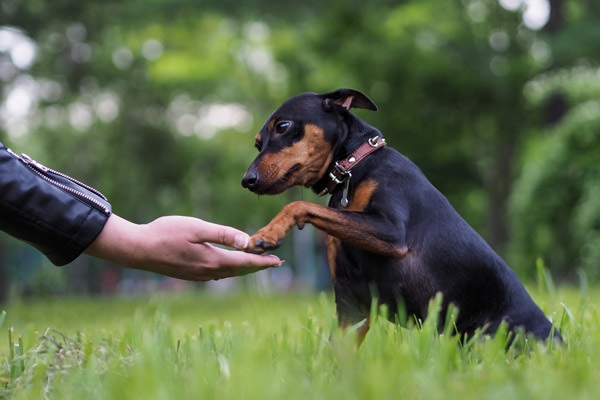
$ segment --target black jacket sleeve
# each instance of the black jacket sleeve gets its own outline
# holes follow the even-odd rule
[[[92,243],[102,230],[111,213],[111,206],[101,193],[67,176],[41,165],[25,155],[18,155],[0,143],[0,229],[12,236],[29,243],[41,251],[54,265],[64,265],[75,259]]]

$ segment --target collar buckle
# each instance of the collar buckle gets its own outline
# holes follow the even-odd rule
[[[330,179],[337,185],[343,183],[347,178],[350,173],[341,165],[339,161],[337,161],[332,169],[329,174]]]
[[[319,194],[319,196],[323,196],[327,194],[331,194],[337,185],[346,182],[344,198],[347,200],[348,183],[351,176],[350,170],[370,154],[379,148],[385,147],[386,143],[384,138],[377,136],[375,136],[370,138],[361,146],[345,159],[340,161],[336,161],[335,164],[329,173],[330,182]]]

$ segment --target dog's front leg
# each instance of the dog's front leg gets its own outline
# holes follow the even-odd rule
[[[273,218],[269,224],[258,231],[251,237],[246,251],[253,253],[262,253],[266,251],[274,250],[280,246],[281,242],[286,235],[295,225],[302,228],[306,222],[306,217],[308,208],[307,205],[312,206],[318,206],[311,203],[301,201],[297,201],[284,206],[277,216]]]
[[[298,201],[286,205],[278,215],[266,226],[261,229],[254,235],[250,239],[247,251],[256,253],[260,253],[278,248],[283,238],[295,225],[301,227],[309,223],[335,237],[368,251],[384,255],[401,258],[405,257],[409,251],[406,242],[405,232],[401,224],[391,225],[383,218],[367,214],[362,212],[339,210],[303,201]]]

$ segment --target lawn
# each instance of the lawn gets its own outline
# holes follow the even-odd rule
[[[493,338],[481,337],[461,346],[455,336],[437,333],[434,319],[427,319],[420,328],[405,328],[377,318],[362,347],[357,348],[352,333],[343,333],[336,326],[333,298],[328,294],[287,294],[275,295],[241,294],[217,297],[199,293],[154,296],[150,298],[54,299],[8,304],[0,330],[0,399],[345,399],[580,399],[597,399],[600,386],[600,288],[579,289],[562,287],[557,290],[531,287],[532,296],[561,329],[566,342],[562,347],[528,341],[516,349],[505,350],[505,338],[500,335]]]

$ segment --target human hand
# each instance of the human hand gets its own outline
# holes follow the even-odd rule
[[[246,233],[230,227],[216,224],[192,217],[176,216],[162,217],[143,225],[134,224],[114,214],[109,219],[100,235],[85,252],[90,255],[105,259],[126,267],[149,271],[181,279],[193,281],[205,281],[249,274],[266,268],[279,266],[284,263],[275,255],[263,256],[225,249],[212,245],[217,244],[244,250],[248,243],[249,237]]]

